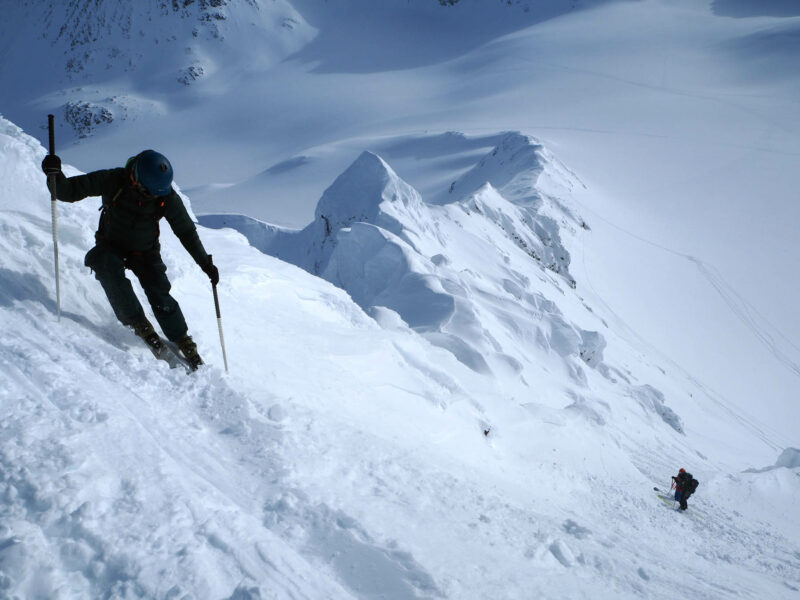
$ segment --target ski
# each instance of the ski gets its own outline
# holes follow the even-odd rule
[[[656,495],[666,506],[672,510],[681,514],[687,514],[691,511],[687,510],[682,510],[678,507],[676,507],[677,501],[672,494],[675,493],[671,490],[668,492],[661,489],[657,487],[653,487],[653,489],[656,493]]]
[[[669,508],[674,509],[674,505],[675,501],[674,497],[663,491],[657,487],[653,487],[653,489],[656,493],[656,496],[666,504]],[[678,512],[683,512],[682,510]]]
[[[141,338],[145,344],[154,356],[154,357],[167,363],[171,369],[182,367],[186,370],[187,374],[191,374],[194,370],[188,361],[181,355],[179,350],[173,343],[163,339],[155,333],[145,338]]]
[[[181,366],[190,374],[197,370],[200,366],[193,366],[182,354],[176,344],[168,340],[162,340],[173,360],[175,362]],[[168,363],[169,359],[167,359]]]

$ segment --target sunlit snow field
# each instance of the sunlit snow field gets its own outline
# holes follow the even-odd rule
[[[527,1],[463,0],[451,8],[420,0],[235,2],[170,9],[142,3],[129,11],[108,0],[95,7],[43,1],[3,9],[0,74],[0,598],[669,598],[800,598],[800,474],[798,386],[800,320],[795,316],[800,135],[800,8],[788,0]],[[99,198],[58,206],[62,315],[57,319],[49,196],[40,170],[47,112],[57,115],[56,143],[68,175],[116,166],[146,147],[165,152],[222,277],[219,288],[230,372],[225,373],[209,282],[163,223],[162,249],[174,291],[208,366],[190,377],[155,360],[118,322],[82,258],[92,245]],[[681,466],[701,482],[686,514],[658,496]]]

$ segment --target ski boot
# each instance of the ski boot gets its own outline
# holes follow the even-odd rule
[[[204,364],[198,353],[196,344],[189,335],[187,335],[177,342],[177,346],[183,356],[186,360],[193,371],[196,371],[200,365]]]
[[[166,347],[163,341],[155,331],[151,323],[146,318],[144,320],[134,325],[133,328],[135,333],[138,337],[142,338],[156,358],[161,358],[166,350]]]

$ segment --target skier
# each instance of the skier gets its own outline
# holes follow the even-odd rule
[[[680,510],[686,510],[688,507],[687,500],[693,493],[697,486],[696,480],[694,480],[691,474],[687,472],[684,468],[680,468],[677,476],[672,476],[675,488],[675,492],[674,499],[680,503]]]
[[[102,196],[102,206],[95,246],[86,254],[85,265],[92,269],[103,288],[117,318],[144,340],[158,358],[166,351],[165,345],[146,316],[124,271],[130,269],[137,277],[165,336],[177,346],[193,370],[197,369],[203,362],[191,337],[179,304],[169,293],[171,286],[160,252],[159,221],[164,217],[187,251],[215,285],[219,280],[219,274],[199,238],[196,228],[180,198],[172,188],[173,169],[166,157],[152,150],[145,150],[127,161],[125,167],[96,171],[68,178],[61,172],[61,159],[56,155],[47,155],[41,165],[46,175],[55,175],[57,199],[67,202],[75,202],[90,196]]]

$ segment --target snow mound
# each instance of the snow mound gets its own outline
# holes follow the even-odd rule
[[[796,448],[786,448],[781,454],[775,464],[775,467],[791,469],[800,468],[800,449]]]
[[[327,279],[348,292],[355,302],[366,309],[381,306],[394,310],[412,327],[420,331],[435,330],[452,317],[455,310],[455,301],[452,295],[448,294],[431,271],[430,266],[423,261],[410,245],[391,232],[371,224],[359,222],[338,232],[335,248],[322,275]]]
[[[371,223],[396,235],[403,236],[403,226],[400,220],[414,215],[419,220],[421,216],[422,201],[417,191],[397,176],[390,166],[378,156],[370,152],[364,152],[324,193],[318,204],[315,214],[315,218],[324,220],[327,231],[337,231],[350,226],[355,222]]]
[[[784,449],[774,464],[774,465],[758,469],[749,469],[744,472],[748,473],[763,473],[779,469],[795,469],[800,468],[800,449],[791,447],[789,447]]]

